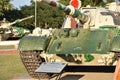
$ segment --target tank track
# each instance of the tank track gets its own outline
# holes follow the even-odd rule
[[[41,57],[40,56],[40,51],[20,51],[20,55],[22,62],[24,65],[29,75],[33,78],[39,78],[44,79],[48,79],[48,74],[42,73],[41,74],[35,73],[35,70],[40,66],[43,61]]]

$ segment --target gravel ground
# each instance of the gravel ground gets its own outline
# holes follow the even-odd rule
[[[114,73],[106,73],[100,72],[102,73],[98,72],[100,73],[94,72],[65,72],[67,73],[63,73],[60,78],[59,80],[113,80]],[[28,75],[23,75],[25,76],[21,76],[17,78],[11,79],[12,80],[37,80],[39,79],[34,79],[32,78]],[[51,80],[55,80],[57,78],[55,77],[53,78],[51,78]],[[45,80],[47,79],[43,79],[41,80]]]

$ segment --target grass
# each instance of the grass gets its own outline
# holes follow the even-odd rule
[[[14,78],[27,74],[27,72],[25,68],[22,63],[22,62],[18,53],[12,53],[8,54],[0,54],[0,80],[9,80],[13,78]]]
[[[5,49],[14,49],[16,47],[13,45],[0,45],[0,50]]]

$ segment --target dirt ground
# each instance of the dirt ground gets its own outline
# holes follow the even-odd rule
[[[66,72],[66,73],[64,73],[61,76],[59,80],[113,80],[114,73],[104,73],[104,72],[99,72],[98,74],[97,72]],[[38,79],[34,79],[30,77],[28,74],[23,76],[20,76],[21,77],[15,78],[15,79],[11,79],[11,80],[38,80]],[[55,80],[56,79],[56,77],[52,78],[50,80]],[[46,79],[42,79],[42,80],[46,80]],[[40,80],[41,80],[41,79]]]

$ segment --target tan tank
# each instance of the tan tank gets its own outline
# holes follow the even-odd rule
[[[12,22],[8,22],[5,18],[0,22],[0,40],[5,40],[9,38],[10,37],[14,36],[14,31],[12,25],[23,21],[34,17],[35,16],[28,16],[30,17],[21,18],[23,19],[18,19]]]

